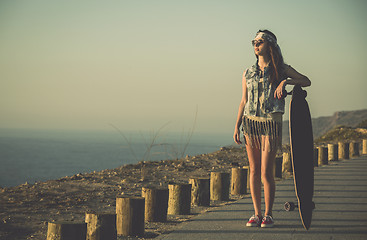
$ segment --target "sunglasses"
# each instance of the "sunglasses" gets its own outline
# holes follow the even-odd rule
[[[257,40],[252,40],[252,42],[251,42],[253,46],[256,46],[257,47],[263,44],[265,42],[263,40],[255,41]]]

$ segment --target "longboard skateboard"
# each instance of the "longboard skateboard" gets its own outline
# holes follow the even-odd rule
[[[315,206],[314,202],[312,201],[314,189],[314,173],[313,150],[313,138],[311,118],[308,104],[306,100],[307,92],[302,89],[299,85],[295,85],[292,92],[292,98],[290,102],[290,107],[289,114],[290,112],[289,128],[290,136],[291,156],[295,189],[296,197],[297,195],[298,204],[291,202],[285,203],[285,209],[291,211],[298,207],[299,212],[302,223],[307,231],[310,227],[312,219],[312,213]]]

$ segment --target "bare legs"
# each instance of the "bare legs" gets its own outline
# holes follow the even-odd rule
[[[276,150],[269,152],[270,146],[265,145],[265,149],[261,152],[261,175],[263,180],[264,188],[265,210],[265,216],[268,215],[272,216],[272,210],[274,201],[275,193],[275,189],[274,170],[273,172],[274,167],[274,163],[276,154]],[[264,141],[267,142],[269,141]]]
[[[261,179],[262,179],[264,186],[265,212],[265,216],[268,215],[272,216],[272,209],[274,201],[275,193],[275,184],[273,170],[275,157],[276,155],[276,150],[269,151],[270,147],[266,140],[267,136],[262,136],[262,144],[266,144],[260,148],[262,149],[258,149],[255,147],[251,147],[255,144],[246,144],[246,147],[249,161],[250,173],[250,187],[255,213],[255,215],[262,216],[261,209]],[[251,140],[246,136],[247,143],[250,143]]]
[[[246,144],[246,148],[248,156],[249,161],[250,173],[250,189],[253,203],[255,212],[255,216],[256,215],[260,217],[262,216],[261,211],[261,157],[261,153],[260,149],[255,148],[250,146],[250,144]],[[250,140],[246,137],[246,142],[249,143]]]

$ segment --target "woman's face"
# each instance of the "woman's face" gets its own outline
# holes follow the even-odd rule
[[[254,49],[255,54],[259,56],[263,56],[267,54],[268,44],[264,39],[260,38],[255,38],[252,42]]]

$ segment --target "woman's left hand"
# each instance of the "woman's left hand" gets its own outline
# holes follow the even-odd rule
[[[278,86],[275,91],[274,94],[274,98],[276,98],[281,99],[286,96],[285,85],[286,87],[286,80],[283,80]]]

